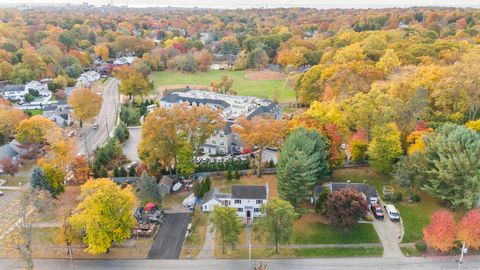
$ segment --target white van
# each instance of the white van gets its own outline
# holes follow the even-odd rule
[[[385,207],[387,213],[391,221],[397,222],[400,221],[400,214],[393,204],[386,204]]]

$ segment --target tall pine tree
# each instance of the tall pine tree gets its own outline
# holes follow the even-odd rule
[[[30,181],[31,186],[34,188],[43,189],[47,189],[48,191],[48,184],[45,177],[45,174],[42,168],[37,166],[36,165],[33,169]]]
[[[294,207],[298,207],[299,204],[310,196],[309,190],[316,184],[319,179],[327,173],[327,153],[325,144],[319,133],[315,131],[308,131],[301,127],[294,130],[285,141],[277,166],[278,180],[278,188],[281,197],[291,203]]]

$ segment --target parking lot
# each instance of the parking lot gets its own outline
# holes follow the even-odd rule
[[[184,240],[187,227],[191,219],[191,213],[171,213],[166,215],[164,221],[159,230],[157,234],[149,254],[148,257],[150,259],[178,259],[181,251]]]

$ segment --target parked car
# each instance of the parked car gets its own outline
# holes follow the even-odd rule
[[[95,131],[99,126],[99,125],[100,124],[96,123],[92,125],[92,127]]]
[[[382,209],[380,205],[378,204],[372,204],[371,206],[371,210],[374,216],[378,219],[384,219],[384,214]]]
[[[393,204],[386,204],[385,207],[387,213],[391,221],[397,222],[400,221],[400,214]]]

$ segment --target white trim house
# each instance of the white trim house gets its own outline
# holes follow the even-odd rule
[[[217,189],[214,189],[208,192],[204,196],[204,202],[202,205],[202,210],[206,212],[210,212],[216,207],[228,206],[237,209],[237,216],[242,218],[247,222],[251,222],[255,217],[259,217],[262,215],[261,210],[262,205],[266,204],[268,200],[268,185],[260,186],[232,185],[230,194],[222,193]]]

